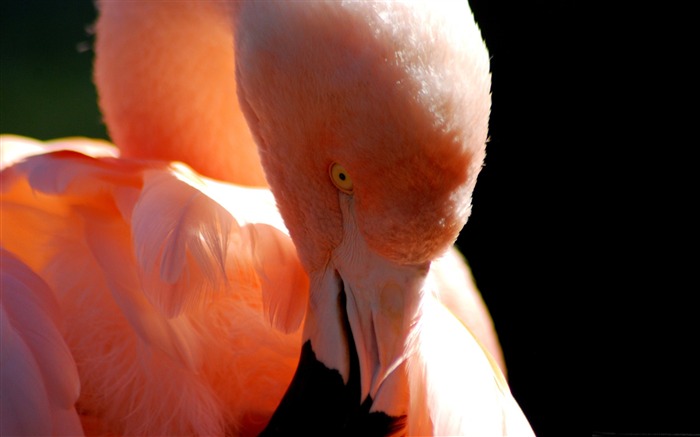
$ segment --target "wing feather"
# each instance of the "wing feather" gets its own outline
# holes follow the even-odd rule
[[[81,137],[73,137],[61,138],[46,142],[23,136],[8,134],[0,134],[0,170],[8,167],[31,156],[43,154],[54,151],[63,150],[71,150],[95,157],[99,156],[108,157],[118,157],[118,149],[110,143],[103,140],[93,139]]]
[[[0,248],[2,267],[0,278],[2,290],[0,301],[2,332],[2,374],[0,378],[2,385],[2,435],[9,435],[80,435],[83,431],[74,405],[79,397],[80,383],[75,362],[58,328],[61,318],[58,302],[46,283],[13,255],[5,250]]]
[[[132,326],[143,340],[149,344],[160,349],[178,361],[193,369],[197,368],[201,359],[196,333],[186,317],[168,317],[156,309],[148,300],[142,288],[133,247],[130,242],[131,238],[130,228],[126,223],[95,211],[85,209],[81,211],[85,221],[85,239],[102,272],[113,297]]]
[[[410,345],[416,353],[411,354],[408,364],[410,395],[409,435],[455,435],[485,437],[492,436],[534,436],[531,427],[511,393],[497,363],[458,319],[431,295],[424,299],[419,320]]]
[[[307,306],[309,281],[305,271],[301,265],[294,245],[289,236],[273,226],[265,224],[249,225],[255,262],[255,269],[261,281],[263,302],[263,307],[272,325],[286,333],[290,333],[298,329],[303,320]]]
[[[179,179],[173,172],[151,171],[145,175],[144,187],[133,211],[132,222],[133,240],[146,294],[150,301],[170,318],[192,309],[199,308],[208,300],[207,295],[227,288],[225,266],[230,234],[235,222],[232,216],[221,206],[201,191]]]
[[[204,177],[198,177],[190,172],[181,171],[177,173],[181,179],[207,195],[233,216],[231,231],[231,246],[228,252],[236,266],[235,285],[245,288],[246,277],[249,281],[252,274],[262,290],[263,308],[273,326],[286,333],[290,333],[298,329],[304,318],[308,301],[308,277],[300,261],[295,247],[286,228],[270,191],[263,189],[254,189],[223,183]]]
[[[270,192],[221,183],[200,177],[184,165],[89,156],[69,151],[53,151],[38,156],[33,151],[2,171],[2,221],[14,231],[2,233],[2,242],[53,287],[67,315],[65,334],[79,368],[85,392],[80,398],[80,406],[106,422],[103,432],[170,435],[194,431],[203,435],[221,434],[224,426],[235,427],[244,417],[229,417],[222,402],[244,415],[272,411],[282,394],[273,391],[291,381],[298,354],[298,338],[268,328],[266,315],[286,332],[301,324],[306,306],[307,280]],[[246,389],[254,380],[254,386],[267,387],[265,400]],[[285,271],[298,274],[285,281]]]

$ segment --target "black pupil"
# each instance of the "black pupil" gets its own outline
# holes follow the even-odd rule
[[[339,177],[340,180],[345,181],[346,177],[347,176],[343,173],[339,173],[338,177]]]

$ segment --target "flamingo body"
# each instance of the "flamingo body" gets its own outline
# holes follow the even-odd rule
[[[76,138],[46,143],[2,135],[2,221],[2,246],[11,262],[7,283],[26,277],[24,292],[37,302],[52,301],[33,314],[50,328],[56,345],[51,352],[64,363],[60,389],[12,390],[7,396],[56,406],[45,413],[75,427],[77,414],[85,432],[125,435],[287,435],[301,432],[341,435],[532,435],[529,425],[508,389],[497,335],[464,260],[452,245],[471,212],[471,194],[484,158],[490,103],[489,57],[466,2],[100,2],[97,28],[95,75],[102,110],[115,144]],[[3,327],[11,320],[14,340],[17,363],[42,360],[24,334],[21,317],[4,318],[17,304],[3,294]],[[36,380],[43,371],[40,365],[25,372]]]

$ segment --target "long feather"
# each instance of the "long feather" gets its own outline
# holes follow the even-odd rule
[[[184,182],[171,172],[159,171],[150,171],[145,173],[143,190],[134,208],[132,218],[132,236],[146,296],[168,317],[174,317],[191,309],[201,308],[208,299],[207,295],[227,288],[225,266],[229,235],[233,226],[234,218],[216,202],[194,187]]]
[[[287,334],[297,330],[304,318],[308,300],[308,277],[300,262],[296,249],[282,220],[271,192],[263,189],[254,189],[223,183],[204,177],[197,177],[190,172],[177,171],[178,177],[213,199],[233,217],[229,253],[236,268],[233,285],[244,286],[241,282],[241,278],[248,278],[252,275],[257,277],[257,282],[262,289],[263,308],[273,326]]]
[[[479,339],[487,351],[494,357],[502,371],[506,372],[506,368],[497,334],[494,327],[487,307],[477,287],[466,259],[453,245],[444,255],[431,263],[430,277],[434,281],[438,299],[459,320],[471,331],[475,338]]]
[[[195,368],[200,357],[194,346],[196,342],[191,339],[193,332],[186,327],[186,320],[169,320],[165,315],[159,314],[145,297],[134,258],[130,229],[124,221],[124,216],[130,217],[134,198],[133,192],[140,188],[144,172],[148,167],[137,161],[97,159],[72,151],[58,151],[42,155],[32,156],[5,171],[17,173],[20,179],[24,174],[32,189],[45,195],[62,195],[58,202],[79,213],[85,226],[85,241],[102,271],[105,281],[123,312],[144,341],[164,351],[183,364]],[[114,214],[116,208],[120,213]]]
[[[75,406],[80,390],[80,384],[75,362],[58,328],[61,318],[57,301],[46,283],[13,255],[0,247],[1,266],[0,277],[0,299],[2,342],[2,360],[0,380],[2,385],[2,435],[82,435],[82,430]]]
[[[289,236],[272,226],[265,224],[248,225],[253,243],[253,250],[255,261],[255,268],[262,284],[263,307],[272,325],[286,333],[292,332],[298,329],[302,322],[307,308],[309,283],[308,278],[299,261],[295,247]]]
[[[411,411],[423,413],[409,415],[409,435],[457,435],[481,437],[498,436],[535,436],[529,424],[513,397],[497,364],[463,324],[432,295],[426,295],[422,301],[421,314],[411,340],[411,348],[414,352],[408,362]]]
[[[99,156],[106,157],[118,157],[118,149],[106,141],[81,137],[72,137],[62,138],[46,142],[23,136],[7,134],[2,134],[0,137],[0,170],[8,167],[31,156],[62,150],[71,150],[95,157]]]
[[[83,209],[81,212],[85,220],[85,235],[86,241],[99,265],[115,300],[128,320],[144,341],[151,345],[160,349],[178,361],[193,369],[197,368],[202,357],[195,337],[196,333],[191,327],[187,319],[183,317],[169,318],[156,309],[148,300],[142,289],[133,247],[130,243],[131,232],[127,224],[99,212]]]

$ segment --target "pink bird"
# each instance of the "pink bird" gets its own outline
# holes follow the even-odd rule
[[[505,369],[493,326],[464,261],[452,245],[470,213],[470,196],[483,161],[490,108],[488,54],[466,2],[248,2],[101,2],[98,8],[95,74],[103,114],[118,150],[105,142],[76,138],[44,143],[13,136],[2,136],[2,414],[2,434],[212,435],[304,434],[345,435],[533,435],[499,368]]]

